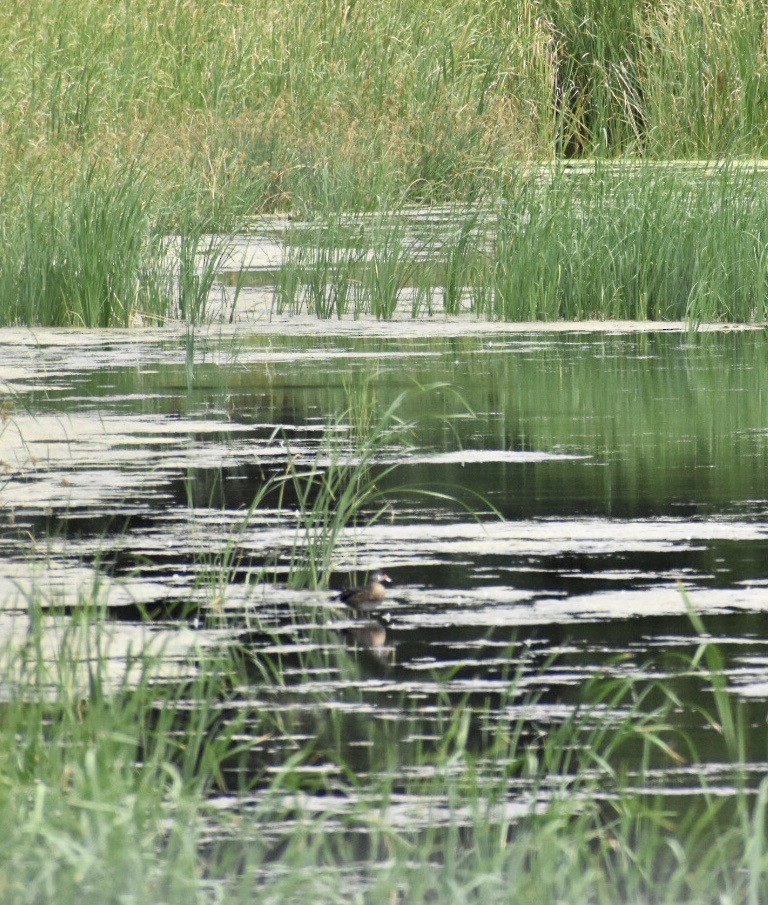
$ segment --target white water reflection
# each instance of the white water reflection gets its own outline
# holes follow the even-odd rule
[[[176,626],[162,628],[148,625],[72,619],[60,616],[31,617],[27,615],[2,613],[0,617],[0,701],[45,699],[50,700],[89,698],[95,680],[105,692],[130,690],[140,684],[176,681],[195,677],[199,670],[199,659],[231,639],[231,633],[221,630],[198,631]]]

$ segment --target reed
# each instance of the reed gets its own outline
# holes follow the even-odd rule
[[[130,167],[118,177],[88,169],[69,189],[63,191],[57,182],[52,187],[40,181],[18,195],[16,203],[4,209],[0,224],[5,252],[0,267],[0,322],[7,325],[19,324],[92,327],[129,326],[135,317],[163,318],[168,312],[169,301],[164,291],[159,240],[154,236],[140,177]]]
[[[223,687],[232,679],[234,661],[225,650],[198,653],[198,672],[191,662],[171,668],[161,645],[122,653],[96,584],[82,591],[75,614],[67,617],[34,598],[28,600],[29,625],[26,637],[14,631],[4,638],[0,671],[3,692],[0,755],[4,777],[0,794],[0,815],[7,834],[0,862],[0,892],[6,902],[149,902],[161,897],[171,902],[200,895],[197,812],[203,795],[217,784],[221,754],[236,749],[227,731],[211,736]]]
[[[357,714],[363,687],[352,683],[346,707],[327,710],[319,687],[316,715],[309,709],[299,728],[313,737],[267,771],[259,748],[268,737],[278,752],[281,733],[296,733],[295,719],[242,700],[242,687],[262,681],[288,692],[302,678],[243,671],[248,658],[229,645],[174,664],[185,673],[157,682],[157,670],[168,663],[161,648],[116,660],[97,586],[83,593],[77,615],[68,622],[28,600],[31,620],[24,644],[3,648],[2,685],[7,691],[0,731],[0,812],[6,832],[0,856],[0,890],[8,903],[87,902],[206,902],[289,901],[310,895],[314,901],[340,902],[358,893],[371,903],[388,902],[404,891],[417,904],[450,896],[468,903],[561,901],[604,904],[618,900],[678,903],[760,903],[766,880],[768,841],[764,818],[768,782],[753,790],[739,784],[753,732],[724,683],[720,654],[692,609],[693,625],[702,633],[700,650],[683,666],[714,692],[700,697],[696,717],[723,729],[725,747],[732,752],[733,793],[722,796],[723,776],[710,789],[707,770],[699,772],[700,793],[685,804],[664,794],[664,771],[685,761],[694,768],[699,758],[684,729],[676,728],[681,703],[673,689],[646,679],[596,679],[583,688],[571,717],[536,725],[537,695],[524,690],[521,667],[508,673],[504,692],[492,710],[446,689],[437,693],[443,719],[424,721],[422,700],[399,699],[397,721]],[[299,653],[307,672],[337,668],[344,652],[329,643]],[[243,784],[226,809],[205,803],[235,766]],[[520,661],[520,651],[509,650],[509,662]],[[355,739],[366,743],[350,758]],[[398,815],[413,806],[408,822]]]
[[[0,30],[17,38],[3,58],[4,86],[0,112],[5,124],[0,186],[33,185],[35,173],[54,172],[67,181],[83,160],[119,171],[129,159],[151,174],[151,190],[179,213],[212,218],[225,229],[246,215],[275,208],[372,210],[393,194],[421,203],[467,202],[481,190],[494,192],[520,161],[592,155],[665,159],[730,155],[761,157],[766,147],[765,55],[762,48],[766,0],[751,4],[673,0],[661,6],[633,0],[525,0],[502,2],[401,3],[387,9],[366,0],[350,6],[308,8],[294,0],[229,0],[203,10],[168,0],[115,6],[102,0],[44,0],[31,18],[20,4],[6,4],[0,14]]]
[[[389,509],[388,500],[377,482],[382,482],[396,470],[396,465],[381,466],[376,464],[385,448],[403,442],[408,429],[398,415],[407,392],[398,395],[378,417],[372,415],[369,396],[363,399],[364,412],[350,407],[336,425],[330,425],[313,460],[304,466],[289,455],[286,473],[276,479],[280,492],[278,506],[283,509],[286,490],[296,502],[298,520],[288,564],[288,582],[291,587],[326,587],[334,569],[338,546],[345,533],[359,526],[375,524]],[[346,420],[354,417],[351,430],[344,427]]]
[[[364,225],[356,223],[356,217],[349,215],[331,214],[310,225],[297,227],[286,235],[286,257],[280,272],[276,289],[277,311],[298,314],[305,308],[307,312],[323,319],[335,316],[341,319],[351,310],[358,315],[361,302],[361,273],[367,250],[364,237]]]
[[[442,313],[452,316],[470,311],[479,317],[503,320],[615,319],[762,322],[766,317],[766,282],[768,275],[765,187],[768,176],[759,169],[728,164],[690,167],[645,164],[597,165],[582,169],[562,168],[521,170],[507,184],[502,199],[436,213],[422,223],[413,208],[396,208],[357,218],[353,243],[339,215],[321,218],[299,233],[300,241],[289,240],[289,258],[278,280],[277,294],[280,310],[298,311],[306,299],[307,310],[322,317],[341,316],[352,310],[386,320],[408,309],[416,317],[442,296]]]
[[[640,166],[636,168],[601,169],[575,177],[558,172],[551,183],[524,185],[501,210],[493,262],[493,300],[486,314],[502,319],[577,319],[590,318],[724,320],[745,322],[765,320],[766,276],[763,176],[757,172],[725,166],[702,172]]]

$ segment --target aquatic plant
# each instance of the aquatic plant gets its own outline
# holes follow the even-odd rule
[[[298,521],[288,565],[288,582],[291,587],[326,587],[335,566],[336,548],[344,532],[361,522],[369,526],[381,519],[388,510],[388,503],[377,482],[383,481],[396,470],[396,465],[376,466],[377,461],[386,447],[398,441],[403,441],[407,426],[400,420],[399,411],[406,393],[400,393],[377,418],[366,416],[366,433],[353,429],[350,437],[342,425],[352,413],[352,408],[343,414],[339,424],[328,426],[314,460],[303,466],[291,457],[289,447],[286,473],[277,479],[280,490],[278,507],[282,509],[285,492],[289,489],[296,502]]]
[[[764,253],[766,213],[763,176],[755,170],[725,166],[702,170],[644,166],[595,169],[581,173],[556,172],[551,181],[523,184],[500,209],[493,259],[493,298],[484,314],[506,320],[609,318],[632,319],[690,319],[696,322],[718,320],[747,322],[765,320],[768,261]]]
[[[766,319],[768,269],[765,188],[767,176],[758,168],[728,164],[696,167],[598,164],[584,169],[565,168],[520,170],[497,202],[433,213],[397,208],[360,218],[353,251],[335,215],[315,221],[288,258],[276,283],[280,310],[299,311],[302,298],[317,316],[344,316],[354,295],[354,311],[388,319],[410,306],[412,315],[434,310],[433,300],[442,296],[443,313],[450,316],[469,310],[478,317],[502,320],[620,319],[754,322]]]
[[[312,238],[297,240],[281,276],[278,305],[327,317],[350,313],[389,317],[411,288],[411,311],[431,310],[432,287],[443,286],[445,311],[454,315],[466,298],[480,316],[517,317],[645,316],[743,320],[761,317],[765,305],[761,177],[738,163],[763,156],[768,140],[763,31],[767,0],[750,5],[672,1],[660,7],[634,0],[523,0],[519,3],[400,3],[394,11],[368,2],[308,10],[290,0],[267,0],[256,16],[244,0],[199,10],[166,0],[119,6],[100,0],[45,0],[32,18],[15,3],[0,10],[0,27],[19,38],[4,62],[4,77],[0,236],[7,251],[0,273],[0,322],[115,326],[164,318],[176,298],[184,318],[203,316],[207,276],[184,264],[172,288],[156,273],[162,236],[185,236],[181,256],[217,258],[202,236],[230,233],[257,212],[290,209],[312,221]],[[444,278],[438,283],[414,255],[400,215],[413,202],[476,210],[479,231],[445,235]],[[532,186],[522,185],[530,163],[594,156],[625,163],[612,178],[606,169],[569,181],[535,169]],[[704,175],[632,169],[632,163],[691,157],[731,160],[734,166]],[[343,219],[359,212],[384,214],[363,242],[344,234]],[[485,197],[502,232],[487,235]]]
[[[113,628],[86,591],[70,624],[29,601],[31,620],[24,644],[2,648],[2,686],[7,692],[0,729],[0,816],[7,830],[0,856],[0,889],[6,902],[139,902],[218,902],[290,901],[300,893],[322,902],[342,901],[357,891],[372,903],[388,902],[404,888],[417,904],[450,896],[472,903],[560,901],[583,903],[648,900],[671,903],[760,903],[768,869],[768,838],[764,821],[768,780],[751,789],[741,782],[746,762],[733,760],[731,794],[724,796],[724,774],[712,786],[686,731],[675,726],[681,703],[673,689],[647,679],[595,679],[583,689],[569,717],[537,725],[537,695],[525,690],[518,670],[509,670],[500,700],[486,703],[450,692],[450,675],[443,676],[441,720],[425,720],[422,700],[405,697],[389,702],[399,719],[372,719],[358,686],[352,686],[347,708],[326,710],[321,690],[313,707],[272,721],[242,688],[273,679],[249,675],[230,644],[191,652],[187,662],[165,658],[162,647],[116,655],[110,639]],[[736,754],[750,750],[751,726],[737,716],[738,705],[724,686],[717,647],[703,634],[699,652],[682,665],[719,698],[700,697],[696,717],[724,730],[726,747]],[[259,751],[269,739],[280,752],[280,732],[293,733],[299,712],[307,714],[297,727],[314,735],[268,770]],[[699,793],[685,800],[665,794],[667,772],[683,763],[698,777]],[[329,669],[328,649],[302,653],[306,669]],[[172,666],[177,671],[158,681],[158,670]],[[521,652],[509,649],[510,664]]]
[[[357,224],[355,216],[332,214],[309,224],[303,224],[289,231],[285,239],[286,256],[281,268],[276,288],[277,311],[299,314],[305,306],[307,312],[323,319],[335,316],[342,319],[352,307],[355,314],[359,313],[361,268],[367,252],[362,221]]]
[[[225,260],[228,246],[224,238],[206,233],[200,224],[183,227],[180,234],[171,240],[169,281],[171,285],[169,295],[174,298],[178,316],[187,324],[194,325],[205,320],[214,284]]]
[[[91,167],[65,190],[54,181],[53,189],[41,180],[21,192],[3,211],[0,227],[5,252],[0,263],[0,323],[90,327],[129,326],[134,318],[162,319],[169,308],[164,289],[161,264],[162,254],[158,237],[154,234],[140,176],[129,166],[123,172],[103,174]]]
[[[378,319],[389,319],[394,315],[402,292],[414,267],[413,250],[410,246],[403,218],[385,213],[372,228],[372,246],[365,273],[364,284],[369,311]]]

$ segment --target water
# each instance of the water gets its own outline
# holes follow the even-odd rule
[[[29,627],[29,599],[41,602],[51,660],[57,656],[57,638],[95,579],[109,614],[109,649],[118,681],[127,651],[156,644],[162,682],[193,673],[197,648],[239,644],[252,662],[251,680],[227,704],[227,711],[272,709],[292,727],[282,739],[264,738],[252,753],[266,775],[337,716],[346,727],[347,756],[361,773],[371,768],[367,725],[388,725],[405,758],[429,745],[458,699],[478,705],[469,745],[478,747],[501,715],[530,718],[530,743],[572,714],[586,682],[608,676],[658,680],[689,701],[675,716],[696,738],[714,779],[726,793],[732,781],[721,741],[692,711],[709,691],[689,666],[699,643],[682,590],[725,655],[731,693],[743,702],[755,730],[751,767],[757,777],[765,770],[765,700],[768,695],[768,375],[763,332],[708,333],[513,332],[445,325],[370,325],[315,324],[292,331],[282,325],[236,336],[211,330],[193,338],[148,330],[128,333],[0,333],[4,395],[0,432],[0,548],[2,555],[0,635],[7,646],[21,645]],[[336,430],[344,456],[352,428],[362,432],[404,391],[398,417],[409,427],[378,453],[376,467],[387,508],[376,524],[347,530],[335,551],[332,589],[383,564],[395,581],[390,600],[376,615],[375,633],[335,604],[329,591],[291,591],[282,581],[297,524],[291,507],[278,512],[274,493],[246,520],[247,509],[268,478],[316,461],[325,427],[353,405]],[[683,761],[658,777],[668,794],[698,795],[700,777]],[[418,825],[425,803],[404,795],[399,819]],[[247,813],[256,797],[224,796],[215,806]],[[531,792],[521,780],[510,792],[510,809],[527,808]],[[265,682],[263,666],[280,661],[284,684]],[[240,763],[227,774],[233,790],[249,767]],[[350,671],[336,655],[348,648],[358,667]],[[321,759],[305,770],[337,771]],[[266,565],[278,584],[258,580]],[[317,665],[307,673],[307,652]]]

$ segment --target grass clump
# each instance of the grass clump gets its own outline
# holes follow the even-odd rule
[[[501,208],[492,261],[491,292],[476,313],[506,320],[605,318],[748,322],[765,320],[766,312],[765,192],[762,174],[724,167],[705,172],[650,167],[609,169],[573,176],[561,172],[545,184],[527,183]]]
[[[94,328],[127,327],[139,324],[160,324],[178,318],[191,325],[205,320],[214,282],[226,254],[225,240],[206,233],[203,224],[183,222],[175,235],[164,234],[162,212],[149,196],[147,180],[133,165],[119,170],[90,167],[64,189],[59,178],[37,180],[31,187],[18,190],[0,216],[0,238],[6,251],[0,263],[0,325],[35,325]]]
[[[159,320],[169,313],[161,266],[161,247],[154,235],[141,181],[131,168],[118,179],[103,178],[91,168],[64,192],[55,180],[52,188],[41,181],[19,194],[10,211],[4,211],[0,226],[5,251],[0,266],[0,324],[11,325],[22,323],[73,327],[127,327],[139,315]]]

